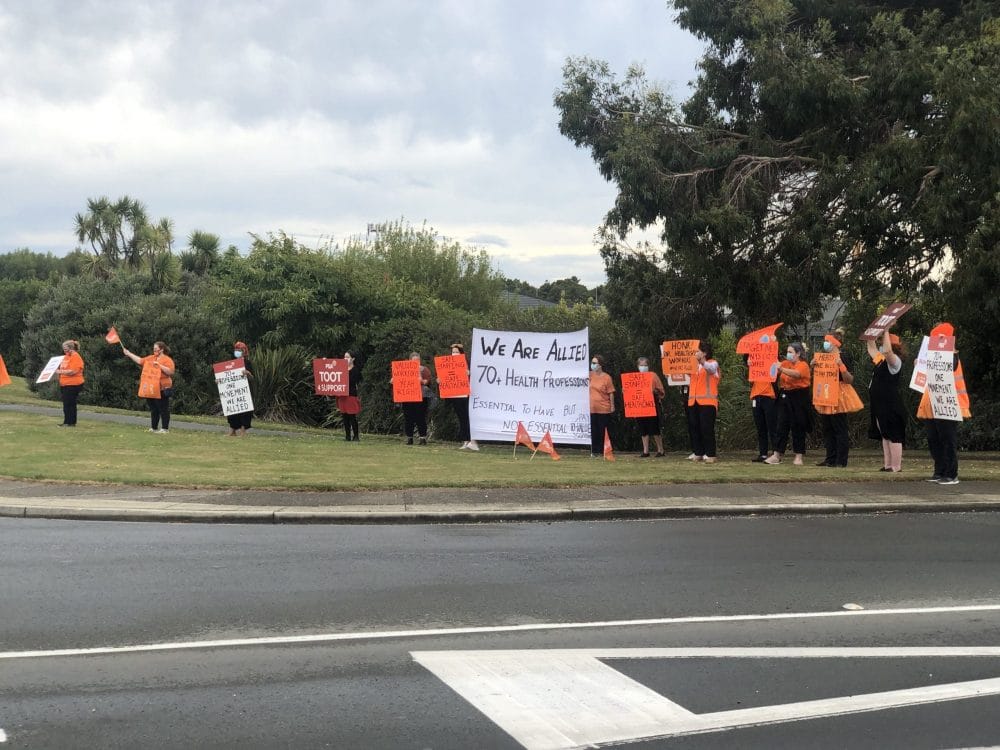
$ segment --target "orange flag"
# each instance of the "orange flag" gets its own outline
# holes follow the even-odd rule
[[[118,333],[115,327],[111,326],[108,332],[105,337],[108,344],[115,344],[120,343],[120,338]]]
[[[613,451],[612,446],[608,432],[607,428],[605,429],[604,444],[604,456],[605,460],[612,461],[616,461]]]
[[[524,445],[530,450],[535,451],[536,449],[534,444],[531,439],[529,434],[523,425],[519,420],[514,445],[515,452],[518,444]]]
[[[3,359],[0,355],[0,386],[4,386],[8,385],[12,382],[10,378]]]
[[[536,452],[540,451],[549,454],[552,459],[558,461],[561,457],[556,451],[549,431],[547,430],[545,434],[537,446]]]

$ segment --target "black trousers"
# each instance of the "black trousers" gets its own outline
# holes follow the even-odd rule
[[[465,442],[471,441],[471,436],[469,412],[469,398],[467,397],[449,399],[455,412],[459,427],[459,439]]]
[[[244,429],[250,429],[252,425],[253,412],[251,411],[236,414],[232,414],[227,417],[227,421],[231,429],[236,430],[243,428]]]
[[[158,429],[162,419],[162,428],[165,430],[169,429],[170,413],[170,395],[165,395],[161,390],[161,397],[158,399],[146,399],[149,405],[151,417],[151,428],[155,430]]]
[[[789,433],[791,433],[793,451],[797,454],[804,454],[806,450],[806,436],[808,424],[807,416],[804,410],[811,408],[808,401],[810,390],[805,388],[786,392],[781,395],[778,405],[777,438],[775,449],[779,454],[784,454],[787,448]]]
[[[948,420],[928,419],[925,422],[929,449],[934,462],[934,475],[940,477],[949,479],[958,477],[958,461],[957,450],[958,422]]]
[[[693,416],[691,420],[692,428],[692,451],[696,456],[717,457],[715,428],[717,409],[713,406],[701,404],[696,404],[688,408]]]
[[[604,439],[605,433],[610,423],[611,413],[591,413],[590,417],[591,427],[591,451],[592,455],[603,455],[604,451]]]
[[[428,399],[424,399],[419,402],[404,402],[402,406],[404,417],[404,429],[405,435],[409,438],[413,438],[415,430],[419,436],[426,439],[427,433],[427,421]]]
[[[61,396],[63,406],[64,418],[64,424],[75,426],[77,423],[77,404],[79,395],[83,387],[82,383],[81,385],[72,385],[60,386]]]
[[[688,407],[687,398],[685,395],[684,405],[685,417],[689,440],[692,449],[692,453],[699,455],[694,449],[695,445],[695,436],[697,416],[693,407],[689,406]]]
[[[358,419],[356,414],[343,414],[343,422],[346,440],[359,440],[359,428]]]
[[[753,400],[752,412],[758,440],[758,456],[765,457],[769,455],[769,449],[775,449],[777,444],[777,411],[776,398],[758,397]]]
[[[825,460],[828,465],[837,466],[847,466],[850,443],[848,427],[848,414],[821,414],[820,419],[822,426],[826,456]]]

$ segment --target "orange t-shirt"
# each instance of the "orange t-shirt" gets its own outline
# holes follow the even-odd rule
[[[75,351],[71,351],[64,356],[59,369],[69,369],[77,371],[75,375],[59,375],[59,385],[64,386],[83,385],[84,381],[83,373],[84,369],[84,362],[80,354]]]
[[[612,379],[607,373],[601,372],[590,372],[590,379],[589,389],[590,397],[590,409],[591,413],[605,414],[613,411],[612,407],[611,396],[615,391]]]
[[[769,381],[752,381],[751,383],[750,398],[775,398],[774,383]]]
[[[167,355],[162,353],[158,355],[149,355],[141,359],[142,363],[155,362],[161,365],[161,367],[166,367],[173,373],[175,369],[174,361]],[[161,369],[160,386],[161,391],[172,387],[172,374],[168,376]]]
[[[805,388],[809,388],[811,383],[811,372],[808,364],[801,359],[795,363],[784,361],[779,366],[786,369],[794,369],[800,373],[800,377],[796,378],[789,377],[783,373],[779,376],[779,385],[781,389],[786,391]]]

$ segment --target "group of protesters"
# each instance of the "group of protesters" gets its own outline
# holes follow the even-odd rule
[[[837,367],[838,395],[835,403],[819,400],[811,387],[816,359],[809,360],[804,343],[792,340],[787,346],[783,357],[772,363],[769,378],[751,380],[749,397],[759,446],[753,461],[771,465],[783,463],[791,440],[792,465],[804,465],[806,438],[818,420],[822,428],[825,455],[816,465],[844,469],[849,459],[848,415],[865,408],[854,387],[853,362],[843,350],[844,332],[840,328],[824,336],[822,349]],[[880,342],[869,338],[866,349],[874,367],[869,389],[870,426],[868,436],[881,442],[883,451],[883,472],[901,472],[906,420],[899,380],[906,351],[898,337],[885,329]],[[716,428],[722,372],[710,342],[701,340],[694,356],[695,364],[682,391],[691,451],[688,460],[712,464],[718,460]],[[935,470],[929,481],[948,484],[958,483],[957,420],[935,418],[926,389],[915,416],[924,423]],[[154,370],[157,388],[145,397],[150,411],[150,432],[168,433],[175,364],[165,343],[157,340],[148,356],[138,356],[122,345],[122,354],[146,370]],[[589,372],[591,456],[602,456],[610,418],[615,411],[615,386],[601,354],[592,355]],[[656,414],[636,418],[642,442],[641,458],[665,456],[661,425],[666,389],[645,356],[636,361],[638,373],[647,373]],[[55,372],[59,377],[65,427],[77,426],[77,401],[84,382],[84,362],[74,339],[62,342],[63,358]],[[435,399],[432,373],[415,351],[409,357],[419,363],[421,400],[402,404],[406,444],[426,444],[428,410]],[[358,417],[361,407],[357,389],[362,377],[351,352],[346,352],[349,392],[337,398],[347,441],[359,441]],[[463,450],[479,451],[479,445],[471,436],[468,396],[448,399],[454,408]],[[952,368],[961,417],[969,418],[969,401],[960,360],[955,353]],[[228,415],[231,436],[243,435],[251,428],[253,412]],[[251,377],[247,344],[235,341],[233,353]],[[942,322],[929,333],[931,337],[955,337],[952,325]],[[466,358],[463,344],[452,343],[451,355]]]
[[[803,342],[790,341],[782,358],[772,364],[770,379],[751,380],[749,393],[758,445],[753,462],[771,465],[783,463],[791,438],[792,465],[805,464],[806,438],[818,420],[822,428],[825,454],[817,466],[839,468],[847,467],[850,447],[848,415],[865,407],[853,385],[855,380],[851,358],[843,351],[844,333],[840,328],[824,336],[822,352],[831,356],[837,369],[838,395],[834,404],[819,399],[812,389],[814,360],[810,360]],[[901,472],[907,418],[899,384],[905,349],[898,336],[885,330],[880,340],[868,339],[866,349],[874,367],[869,389],[870,424],[868,436],[881,442],[883,457],[882,472]],[[688,460],[707,463],[717,462],[716,420],[719,407],[719,384],[723,376],[710,342],[702,340],[695,354],[696,365],[682,391],[691,451]],[[945,484],[958,484],[957,420],[935,418],[926,388],[916,414],[925,427],[934,469],[929,481]],[[600,455],[607,425],[614,408],[615,385],[604,369],[604,357],[595,354],[591,359],[590,390],[592,456]],[[651,457],[649,438],[656,440],[656,457],[664,456],[660,423],[666,390],[657,373],[650,373],[649,384],[656,407],[656,416],[636,418],[642,440],[641,458]],[[961,363],[956,353],[951,364],[961,418],[970,418],[969,399]],[[929,333],[931,338],[955,336],[953,326],[942,322]],[[642,356],[635,364],[640,373],[649,372],[649,360]]]

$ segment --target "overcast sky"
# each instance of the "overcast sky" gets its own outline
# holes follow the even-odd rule
[[[677,27],[665,0],[356,0],[305,2],[298,0],[187,1],[3,0],[0,4],[0,252],[22,247],[62,254],[76,246],[72,219],[89,197],[129,195],[146,203],[151,219],[172,218],[179,248],[195,228],[211,232],[246,251],[249,232],[287,231],[308,246],[364,233],[367,223],[401,218],[436,228],[442,235],[487,249],[504,274],[534,283],[577,275],[590,287],[605,277],[592,237],[615,196],[588,156],[559,134],[553,100],[567,55],[606,59],[620,75],[634,61],[676,98],[686,98],[701,45]]]

